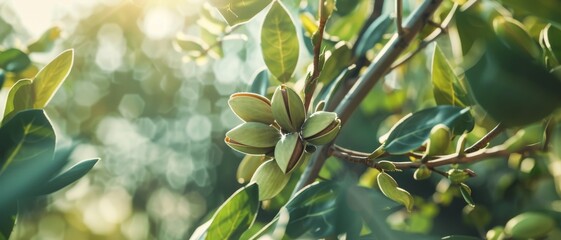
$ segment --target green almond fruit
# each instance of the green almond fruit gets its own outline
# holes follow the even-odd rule
[[[305,120],[306,116],[304,105],[301,98],[294,90],[290,88],[285,85],[280,85],[275,91],[272,97],[271,106],[272,104],[272,114],[277,123],[281,126],[281,128],[287,132],[298,132]]]
[[[290,178],[290,174],[285,174],[279,167],[277,163],[273,160],[269,160],[261,165],[256,171],[252,178],[251,177],[251,182],[256,182],[259,187],[259,201],[270,199],[274,197],[280,193],[284,188],[288,182]]]
[[[239,183],[242,184],[249,182],[251,178],[252,178],[258,167],[262,165],[263,163],[271,158],[264,155],[245,155],[245,156],[241,161],[237,168],[236,177]]]
[[[311,115],[304,123],[302,129],[302,137],[308,142],[315,145],[320,145],[328,143],[332,141],[337,135],[341,127],[341,122],[336,113],[330,112],[319,111]]]
[[[248,122],[242,124],[227,132],[225,140],[226,144],[232,148],[243,153],[250,154],[266,154],[272,152],[274,149],[276,144],[281,137],[280,131],[266,124],[253,122]]]
[[[526,212],[521,214],[520,214],[509,220],[505,226],[504,231],[506,234],[516,239],[534,239],[538,238],[543,237],[550,232],[554,228],[556,224],[554,220],[550,217],[544,214],[533,212]]]
[[[228,103],[233,112],[241,119],[246,122],[259,122],[267,124],[272,124],[274,121],[271,108],[271,102],[266,98],[258,94],[246,92],[239,92],[231,95]]]
[[[450,146],[452,134],[450,130],[446,125],[442,124],[438,124],[432,128],[430,133],[426,151],[424,156],[432,156],[436,155],[445,154],[449,146]]]
[[[274,154],[276,161],[280,168],[284,173],[290,173],[298,164],[298,163],[302,162],[306,155],[305,149],[306,147],[305,142],[301,138],[298,133],[289,133],[291,134],[284,135],[281,139],[276,145]]]

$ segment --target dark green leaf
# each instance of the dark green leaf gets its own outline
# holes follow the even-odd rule
[[[284,83],[289,81],[296,67],[299,54],[299,43],[295,26],[289,14],[283,5],[279,2],[275,0],[265,19],[262,27],[261,38],[261,47],[265,63],[272,74],[274,76],[280,81]]]
[[[4,172],[9,165],[16,162],[36,160],[45,161],[52,158],[55,146],[55,135],[51,125],[43,110],[28,110],[17,114],[0,128],[0,154],[0,175]]]
[[[323,65],[322,70],[318,78],[318,82],[328,83],[332,80],[336,78],[351,62],[352,55],[350,48],[346,42],[343,41],[336,44],[335,49],[331,52],[330,56],[326,59]]]
[[[460,186],[460,191],[463,198],[470,206],[474,207],[475,205],[475,204],[471,196],[471,188],[467,185],[465,183],[461,183]]]
[[[259,206],[258,196],[259,197],[258,187],[256,184],[252,184],[238,190],[228,199],[222,204],[215,214],[209,227],[205,239],[238,239],[243,233],[247,229],[252,225],[256,217]]]
[[[226,21],[230,26],[234,26],[248,21],[256,15],[268,5],[272,1],[268,0],[211,0],[211,3],[218,8],[219,11]]]
[[[354,48],[354,54],[356,57],[365,56],[366,52],[374,47],[376,43],[380,42],[380,41],[388,29],[393,23],[393,19],[388,15],[384,15],[379,17],[374,21],[370,24],[360,39],[356,41],[356,45]]]
[[[29,79],[21,79],[14,84],[10,90],[8,96],[6,103],[5,112],[4,110],[5,115],[4,120],[10,119],[14,114],[23,110],[29,109],[33,108],[33,103],[35,95],[33,85],[33,81]]]
[[[431,129],[438,124],[443,124],[450,128],[454,134],[458,135],[463,133],[465,131],[471,131],[474,126],[474,120],[469,112],[469,108],[462,108],[445,105],[439,106],[422,110],[413,114],[406,119],[399,122],[397,126],[391,131],[385,143],[384,147],[386,151],[392,154],[403,154],[416,149],[422,145],[429,137]]]
[[[96,163],[100,159],[92,159],[90,160],[86,160],[78,163],[65,172],[57,176],[50,180],[42,187],[35,193],[39,195],[45,194],[49,194],[59,190],[78,180],[91,170]]]
[[[501,0],[501,2],[508,6],[513,8],[517,13],[528,13],[536,16],[541,18],[556,22],[557,24],[561,24],[561,2],[557,0],[536,0],[532,1],[522,0]]]
[[[432,76],[433,92],[435,100],[438,105],[451,105],[461,107],[465,107],[471,105],[468,93],[466,89],[462,84],[443,54],[438,45],[435,48],[432,61]]]
[[[0,240],[5,240],[9,239],[15,223],[17,212],[18,203],[14,201],[10,204],[6,205],[8,206],[0,209]]]
[[[257,73],[253,79],[253,81],[249,89],[249,92],[251,92],[264,96],[268,95],[267,94],[267,90],[269,86],[269,74],[267,69],[263,69]]]
[[[31,64],[31,60],[29,59],[28,55],[23,52],[20,50],[13,48],[4,51],[0,53],[0,68],[2,68],[9,72],[17,72],[21,71],[25,69]]]
[[[53,48],[54,44],[54,41],[60,37],[61,29],[58,27],[52,27],[43,33],[39,39],[29,45],[28,44],[28,48],[29,52],[45,52],[49,51]]]
[[[548,62],[553,62],[555,66],[561,63],[561,29],[557,27],[550,24],[543,31],[543,39],[545,51],[548,57],[549,57]]]
[[[342,16],[345,16],[352,12],[357,6],[358,4],[358,0],[348,0],[342,1],[344,0],[339,0],[337,1],[336,2],[336,9],[335,14]]]

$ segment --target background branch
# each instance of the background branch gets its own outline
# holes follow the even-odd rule
[[[339,116],[343,124],[345,124],[359,104],[374,86],[388,71],[393,63],[425,25],[432,15],[442,2],[442,0],[425,0],[410,16],[404,26],[406,30],[403,35],[394,34],[393,36],[372,62],[372,63],[366,70],[365,74],[360,77],[342,101],[335,111]],[[314,154],[308,166],[307,166],[295,188],[294,192],[313,182],[316,178],[328,155],[328,152],[331,144],[327,144],[319,148],[316,154]]]

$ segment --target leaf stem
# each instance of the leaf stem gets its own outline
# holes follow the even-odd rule
[[[465,149],[465,153],[472,153],[477,151],[486,147],[488,143],[502,132],[505,130],[505,129],[501,123],[500,123],[496,126],[490,131],[473,145]]]
[[[395,34],[393,36],[372,62],[372,63],[360,77],[335,110],[339,116],[343,124],[345,124],[359,104],[366,96],[378,81],[389,71],[392,64],[400,55],[414,38],[422,29],[435,11],[439,7],[443,0],[425,0],[410,16],[404,26],[408,31],[401,35]],[[313,156],[310,162],[304,171],[294,190],[293,194],[314,181],[328,156],[331,143],[319,148]]]

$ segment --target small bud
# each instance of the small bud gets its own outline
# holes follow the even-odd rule
[[[413,176],[415,180],[422,180],[426,179],[430,177],[432,172],[431,171],[426,165],[421,165],[420,167],[416,169]]]
[[[243,153],[250,154],[266,154],[272,152],[274,149],[276,144],[281,137],[280,131],[268,125],[262,123],[248,122],[242,124],[227,132],[225,140],[226,144],[232,148]]]
[[[400,171],[400,170],[396,168],[395,164],[392,163],[392,162],[384,160],[377,162],[377,165],[380,170],[387,171]]]
[[[328,143],[332,141],[337,135],[341,127],[341,122],[338,118],[336,113],[332,112],[327,112],[321,111],[313,114],[305,121],[302,130],[302,137],[307,141],[312,144],[316,145],[320,145]]]
[[[244,92],[240,92],[231,95],[228,103],[233,112],[241,119],[246,122],[260,122],[268,125],[273,123],[274,119],[273,118],[271,107],[271,102],[266,98],[260,95],[254,93]]]
[[[306,116],[303,102],[299,95],[293,90],[285,85],[280,85],[275,91],[272,97],[272,114],[274,118],[283,130],[290,132],[298,132],[304,122]]]
[[[304,158],[306,154],[305,149],[306,147],[304,141],[300,137],[298,133],[289,133],[291,134],[284,135],[281,139],[276,145],[274,155],[277,163],[283,172],[287,174],[291,172]]]
[[[458,184],[463,182],[469,178],[470,177],[469,174],[464,171],[460,169],[451,169],[446,173],[448,173],[448,177],[451,182],[455,184]]]

